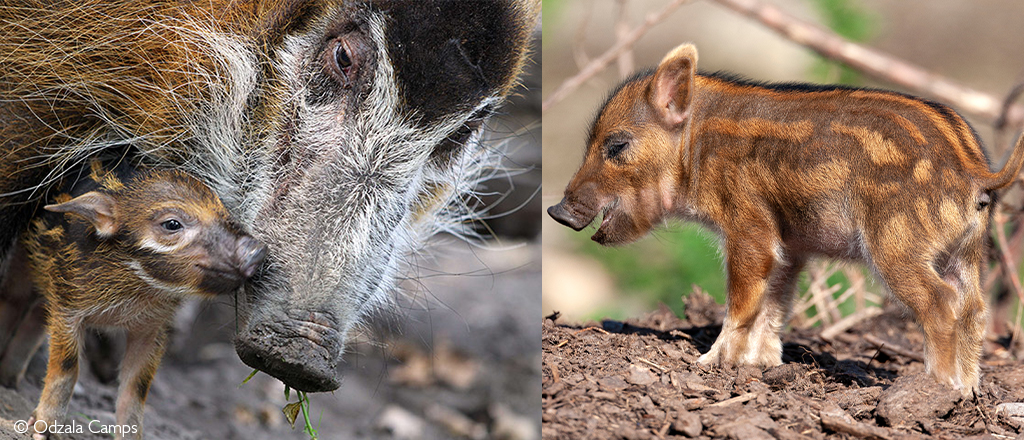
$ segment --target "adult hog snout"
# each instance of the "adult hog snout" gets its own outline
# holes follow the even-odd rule
[[[341,333],[336,330],[338,322],[330,312],[318,312],[295,309],[290,310],[278,309],[278,311],[256,317],[260,319],[235,339],[236,350],[242,360],[248,365],[272,375],[300,391],[312,392],[333,391],[342,384],[335,371],[343,353],[344,341]]]

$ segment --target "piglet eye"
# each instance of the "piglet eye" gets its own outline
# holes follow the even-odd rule
[[[607,152],[608,158],[615,158],[629,145],[626,141],[621,143],[617,143],[611,144],[608,148]]]
[[[161,223],[161,227],[168,231],[172,232],[177,231],[183,228],[183,225],[177,220],[173,219],[169,219]]]

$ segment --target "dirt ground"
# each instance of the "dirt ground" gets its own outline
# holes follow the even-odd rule
[[[1008,358],[1003,340],[987,343],[982,364],[982,385],[977,400],[959,400],[959,393],[939,385],[925,374],[920,357],[924,334],[895,307],[826,342],[817,330],[789,331],[783,335],[783,365],[764,370],[748,367],[730,369],[702,367],[695,360],[708,350],[719,332],[725,309],[706,296],[692,295],[686,299],[687,319],[679,319],[666,307],[640,319],[580,325],[560,322],[554,314],[543,321],[543,361],[542,438],[634,439],[663,438],[795,439],[848,438],[900,439],[934,438],[947,439],[1024,439],[1024,419],[1019,402],[1024,402],[1024,364]]]

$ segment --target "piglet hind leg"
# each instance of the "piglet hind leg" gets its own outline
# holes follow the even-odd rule
[[[10,265],[0,286],[0,386],[15,388],[23,375],[29,362],[45,338],[46,313],[41,296],[34,292],[30,277],[24,276],[28,272],[26,251],[20,246],[16,245],[9,258]]]
[[[30,361],[45,339],[46,334],[45,321],[45,307],[38,303],[31,305],[27,315],[21,321],[14,333],[14,337],[7,345],[0,355],[0,386],[15,388],[20,380],[24,375]]]
[[[789,315],[797,276],[804,266],[804,259],[796,257],[784,259],[776,240],[751,240],[727,242],[728,288],[727,314],[720,334],[709,351],[699,358],[700,363],[710,365],[749,365],[768,367],[781,364],[782,345],[779,334]]]
[[[950,256],[937,270],[931,258],[925,255],[907,253],[900,255],[875,255],[876,270],[893,294],[913,311],[925,334],[925,362],[927,372],[939,382],[960,390],[965,398],[978,389],[979,377],[978,361],[980,354],[986,318],[986,310],[980,287],[980,257],[959,255]]]
[[[981,356],[984,337],[988,323],[988,313],[985,298],[980,285],[980,276],[973,278],[973,284],[967,284],[958,293],[962,294],[956,322],[955,335],[956,363],[957,368],[956,373],[964,387],[961,391],[965,397],[978,392],[980,381],[980,373],[979,360]],[[979,276],[982,267],[980,261],[973,269]]]
[[[954,329],[955,373],[963,385],[962,392],[965,397],[969,397],[972,392],[977,393],[979,389],[980,375],[979,360],[981,356],[983,342],[988,322],[988,313],[985,296],[981,287],[982,274],[987,260],[986,237],[988,228],[975,228],[974,236],[967,239],[965,244],[960,247],[943,269],[941,274],[943,279],[954,288],[956,298],[954,302],[955,320]]]
[[[149,389],[164,352],[168,331],[159,325],[155,327],[129,330],[127,337],[126,352],[121,368],[119,389],[116,404],[116,419],[118,426],[126,431],[116,433],[115,439],[142,439],[144,408]]]

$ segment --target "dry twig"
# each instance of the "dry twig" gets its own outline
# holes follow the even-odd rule
[[[888,343],[870,334],[864,334],[864,340],[879,348],[882,351],[892,354],[903,356],[919,362],[924,362],[923,356],[917,353],[894,344]]]
[[[995,215],[994,227],[999,255],[999,265],[1005,283],[1012,287],[1018,298],[1018,304],[1016,316],[1014,320],[1012,336],[1018,337],[1021,333],[1021,321],[1022,305],[1024,305],[1024,296],[1019,275],[1016,269],[1018,266],[1013,263],[1017,261],[1010,253],[1010,246],[1006,237],[1004,225],[1006,221],[1005,217],[1001,212]]]
[[[610,333],[599,327],[592,326],[575,331],[570,335],[575,337],[575,336],[583,332],[588,331],[596,331],[602,333],[606,335],[610,334]],[[565,345],[570,341],[567,339],[562,341],[555,345],[555,348],[559,348]]]
[[[847,326],[854,324],[842,317],[838,307],[852,297],[855,301],[855,314],[867,309],[877,309],[877,304],[881,304],[881,298],[877,295],[866,290],[866,279],[863,274],[844,265],[837,265],[826,262],[816,262],[808,269],[809,285],[792,315],[792,326],[799,328],[808,328],[818,323],[835,326],[841,322]],[[843,271],[851,285],[836,298],[835,294],[843,287],[839,284],[829,285],[827,279],[838,271],[839,267],[843,267]],[[804,315],[812,306],[817,308],[815,315],[809,318]],[[867,312],[857,316],[862,320],[874,316],[873,312]],[[836,332],[841,333],[845,328]]]
[[[599,327],[593,326],[578,330],[572,333],[574,336],[585,331],[596,331],[602,333],[606,335],[610,334],[609,332]]]
[[[855,420],[839,407],[833,404],[821,410],[819,415],[823,427],[834,432],[848,434],[858,438],[869,439],[888,439],[893,437],[888,429],[870,425]]]
[[[630,23],[628,9],[629,0],[617,0],[618,6],[618,20],[615,27],[617,40],[622,41],[629,37]],[[619,76],[625,78],[634,70],[633,55],[631,48],[623,52],[617,59],[618,68],[619,72]]]
[[[1005,150],[1013,147],[1013,139],[1007,140],[1008,129],[1008,117],[1014,102],[1024,93],[1024,82],[1020,82],[1014,86],[1004,99],[1002,103],[1001,110],[999,116],[994,123],[996,142],[1001,149]]]
[[[1020,281],[1016,270],[1019,266],[1020,256],[1015,254],[1014,249],[1020,249],[1024,236],[1024,211],[1012,207],[1013,214],[1004,222],[1011,225],[1011,237],[1006,240],[1001,216],[997,216],[995,226],[1000,234],[997,238],[999,250],[998,264],[986,283],[986,291],[996,279],[1002,279],[1004,285],[1019,287]],[[1008,114],[1012,105],[1024,92],[1024,82],[1020,82],[1004,97],[1001,114],[994,124],[996,143],[1010,148],[1014,147],[1012,139],[1007,142],[1008,134],[1017,135],[1016,131],[1007,130],[1007,122]],[[1011,342],[1021,335],[1021,322],[1024,317],[1024,300],[1019,288],[1014,290],[1018,297],[1018,303],[1011,330]],[[1010,302],[1008,296],[1001,293],[1001,297],[993,305],[993,316],[997,319],[1002,319],[1006,317]],[[999,203],[1000,213],[1010,211],[1008,204],[1005,199]],[[997,322],[995,329],[1000,330],[1004,322]],[[1024,205],[1024,202],[1018,201],[1017,206]]]
[[[711,407],[721,407],[731,405],[737,403],[742,403],[756,398],[759,395],[756,393],[747,393],[742,395],[740,395],[708,406]]]
[[[997,246],[999,251],[999,262],[1002,267],[1002,273],[1007,282],[1013,289],[1020,301],[1024,302],[1024,290],[1022,290],[1021,282],[1016,270],[1016,266],[1013,258],[1010,254],[1004,228],[1006,221],[1005,216],[998,212],[994,220],[995,225],[994,229],[996,233]]]
[[[551,372],[552,380],[553,383],[557,383],[560,382],[560,374],[556,362],[545,361]]]
[[[586,36],[586,30],[592,15],[592,9],[588,7],[586,11],[582,16],[579,22],[573,42],[572,47],[572,52],[574,60],[578,69],[581,69],[591,61],[590,57],[586,54],[585,48]]]
[[[859,310],[838,321],[821,331],[820,337],[827,341],[832,341],[836,335],[842,333],[861,322],[881,314],[883,310],[879,307],[868,307]]]
[[[670,370],[669,369],[651,361],[641,357],[639,357],[636,359],[654,367],[662,371],[663,372],[667,372]]]

